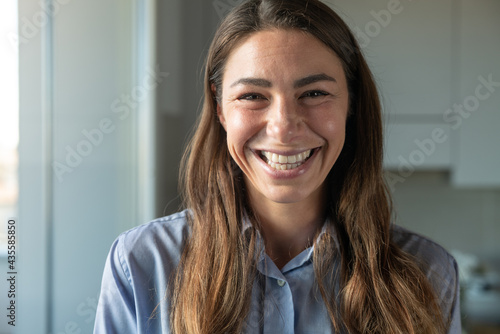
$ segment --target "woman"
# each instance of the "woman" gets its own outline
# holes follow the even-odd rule
[[[328,7],[316,0],[250,0],[235,8],[222,23],[213,40],[206,63],[204,108],[182,168],[186,211],[154,221],[122,234],[113,245],[105,269],[95,329],[97,333],[460,333],[457,271],[455,261],[443,248],[424,238],[391,224],[390,200],[382,177],[382,143],[381,108],[373,79],[354,37],[342,20]]]

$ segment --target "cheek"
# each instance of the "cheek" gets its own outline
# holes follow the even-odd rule
[[[227,140],[229,148],[231,152],[236,152],[240,153],[243,149],[248,140],[254,136],[257,131],[256,127],[251,117],[249,117],[243,113],[234,111],[228,114],[226,118],[226,126]]]
[[[343,142],[345,138],[345,133],[346,121],[344,117],[333,117],[329,117],[319,118],[317,121],[317,128],[320,129],[322,136],[329,141],[336,143]]]

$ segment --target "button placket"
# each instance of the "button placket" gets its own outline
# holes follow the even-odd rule
[[[274,278],[269,277],[269,284],[266,288],[266,292],[264,306],[264,321],[263,332],[264,334],[287,333],[294,333],[294,322],[295,314],[292,294],[286,279],[277,278],[281,276],[276,275]]]

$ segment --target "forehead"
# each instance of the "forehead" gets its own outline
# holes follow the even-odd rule
[[[313,35],[303,31],[294,29],[274,29],[253,33],[241,41],[231,52],[225,65],[224,81],[244,76],[260,77],[268,79],[282,80],[291,79],[316,73],[328,72],[342,79],[344,75],[341,61],[333,51]]]

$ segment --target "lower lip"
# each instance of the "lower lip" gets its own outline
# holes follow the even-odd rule
[[[253,151],[255,157],[261,165],[268,175],[275,179],[290,179],[298,177],[306,173],[310,167],[313,161],[316,157],[321,148],[317,148],[311,156],[301,165],[293,169],[287,170],[278,170],[272,167],[261,158],[257,152]]]

